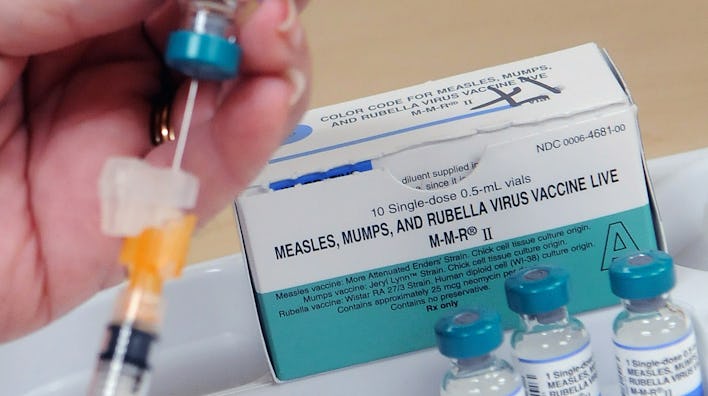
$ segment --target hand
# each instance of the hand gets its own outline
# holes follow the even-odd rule
[[[159,91],[160,60],[148,41],[163,49],[168,33],[178,27],[182,17],[175,1],[149,0],[92,1],[51,0],[1,1],[0,7],[0,228],[0,341],[17,337],[61,315],[96,292],[123,279],[123,270],[116,262],[121,240],[101,235],[97,181],[104,162],[110,156],[142,157],[155,164],[169,166],[174,150],[174,143],[153,147],[150,143],[148,128],[151,98]],[[240,77],[231,83],[201,83],[182,168],[199,177],[201,188],[196,213],[202,221],[224,207],[249,183],[301,116],[306,106],[309,60],[302,28],[297,17],[299,4],[286,0],[264,0],[239,28],[238,37],[243,53]],[[174,101],[172,126],[178,129],[186,94],[186,84],[183,80]]]

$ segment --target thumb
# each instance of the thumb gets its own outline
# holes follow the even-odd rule
[[[0,1],[0,55],[11,56],[26,56],[49,51],[73,44],[87,38],[115,31],[137,23],[145,18],[166,0],[20,0]]]

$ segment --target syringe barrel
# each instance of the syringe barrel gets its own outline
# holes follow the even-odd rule
[[[134,290],[126,289],[119,298],[113,318],[108,326],[88,394],[90,396],[145,396],[149,387],[150,371],[150,353],[153,345],[157,338],[158,329],[161,323],[161,299],[159,295]]]
[[[90,396],[146,396],[149,388],[150,377],[150,371],[128,364],[123,364],[118,370],[114,370],[110,361],[99,361],[93,376],[87,395]]]

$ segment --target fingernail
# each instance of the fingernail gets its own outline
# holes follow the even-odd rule
[[[279,0],[286,3],[286,13],[285,17],[281,23],[278,27],[278,30],[282,32],[287,33],[292,30],[295,25],[297,18],[298,11],[294,0]]]
[[[289,101],[289,105],[292,106],[296,104],[300,99],[304,93],[306,86],[306,79],[305,74],[301,71],[295,68],[291,68],[286,71],[286,76],[292,85],[293,89]]]

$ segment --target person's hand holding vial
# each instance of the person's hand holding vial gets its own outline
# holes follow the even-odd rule
[[[176,1],[148,0],[103,1],[29,0],[0,2],[0,196],[3,204],[0,208],[0,341],[15,338],[60,316],[96,292],[123,279],[123,270],[116,262],[121,240],[101,234],[99,199],[97,182],[106,158],[117,156],[143,158],[155,165],[168,166],[175,151],[174,144],[153,145],[149,129],[155,100],[165,85],[165,67],[161,53],[169,34],[183,23],[183,13]],[[250,13],[237,21],[235,34],[243,52],[238,78],[222,83],[201,81],[182,167],[202,181],[195,213],[203,221],[227,205],[249,182],[292,129],[306,108],[310,68],[306,40],[297,14],[306,2],[293,0],[266,0],[241,4]],[[176,88],[174,97],[170,96],[171,116],[163,121],[172,126],[178,126],[185,101],[187,80],[178,73],[168,73],[169,82]]]

